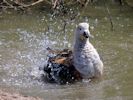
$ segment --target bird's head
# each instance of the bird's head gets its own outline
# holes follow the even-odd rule
[[[87,40],[89,37],[93,38],[93,37],[90,33],[89,28],[89,24],[84,22],[85,23],[79,23],[79,24],[76,29],[75,36],[76,34],[76,38],[77,38],[83,41],[83,40]]]

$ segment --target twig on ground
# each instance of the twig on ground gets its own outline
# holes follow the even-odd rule
[[[37,1],[32,3],[28,5],[16,2],[13,3],[17,3],[15,4],[19,5],[19,7],[24,7],[25,8],[36,5],[44,1],[45,0],[39,0]]]

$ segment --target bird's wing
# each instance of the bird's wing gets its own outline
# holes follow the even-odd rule
[[[63,51],[57,50],[52,50],[52,49],[48,47],[47,50],[50,52],[48,53],[52,53],[56,55],[56,56],[49,58],[49,62],[50,61],[54,63],[62,64],[68,66],[72,65],[72,50],[67,49],[61,50]]]

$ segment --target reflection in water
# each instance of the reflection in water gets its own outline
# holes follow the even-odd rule
[[[1,15],[4,16],[2,20],[0,18],[0,87],[9,87],[14,88],[24,94],[28,95],[37,96],[48,99],[58,99],[56,100],[63,99],[90,99],[94,100],[99,99],[133,99],[133,93],[132,86],[133,82],[132,78],[133,74],[132,72],[133,68],[132,69],[133,61],[133,37],[132,33],[133,29],[133,19],[132,14],[133,16],[132,10],[126,11],[128,9],[123,10],[124,14],[118,11],[119,9],[112,8],[113,15],[113,19],[115,30],[110,32],[110,24],[107,17],[103,14],[99,14],[100,12],[99,8],[95,8],[97,9],[93,10],[97,12],[90,11],[89,15],[84,16],[94,16],[91,18],[87,17],[83,17],[79,18],[78,22],[85,21],[90,22],[91,30],[92,34],[96,37],[91,41],[95,46],[97,48],[103,59],[105,67],[104,70],[104,75],[103,79],[90,82],[85,81],[74,83],[76,84],[62,86],[55,84],[51,84],[41,81],[40,78],[41,72],[39,71],[39,67],[43,67],[47,59],[47,54],[46,47],[50,47],[55,49],[72,48],[73,38],[73,32],[77,21],[70,23],[66,26],[66,34],[62,30],[62,20],[58,19],[46,18],[50,28],[49,32],[43,20],[43,15],[38,16],[22,15],[14,15],[16,14],[8,15]]]

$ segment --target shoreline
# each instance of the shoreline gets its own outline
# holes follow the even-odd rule
[[[38,97],[26,96],[19,93],[17,93],[13,91],[12,92],[10,91],[11,92],[4,90],[0,89],[0,100],[42,100],[42,99]]]

